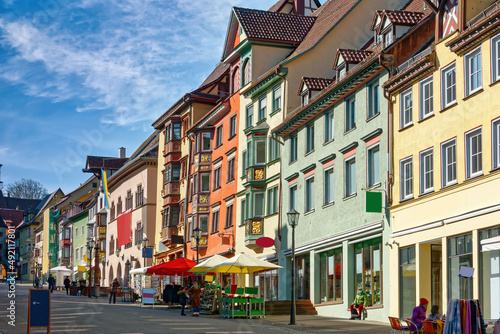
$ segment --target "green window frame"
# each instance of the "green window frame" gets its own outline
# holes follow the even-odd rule
[[[267,117],[267,95],[265,94],[259,98],[259,104],[258,121],[260,121]]]
[[[246,128],[250,127],[253,125],[253,121],[254,107],[253,103],[246,107]]]
[[[276,186],[269,189],[268,188],[267,195],[267,215],[270,215],[274,214],[278,212],[278,186]]]
[[[281,83],[273,88],[273,96],[272,94],[273,99],[272,108],[273,108],[272,111],[275,112],[281,109],[282,96],[281,85]]]

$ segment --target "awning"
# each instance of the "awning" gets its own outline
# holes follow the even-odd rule
[[[500,236],[482,240],[481,243],[482,248],[482,252],[497,250],[500,250]]]
[[[147,267],[143,268],[138,268],[130,270],[130,274],[145,274],[148,268],[149,268],[151,267]]]

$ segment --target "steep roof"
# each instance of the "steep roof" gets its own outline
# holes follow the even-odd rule
[[[87,156],[86,168],[89,169],[118,169],[129,159],[127,158],[108,157],[98,156]]]
[[[355,64],[359,63],[365,59],[373,53],[374,52],[366,50],[346,49],[339,49],[336,56],[334,63],[334,67],[336,65],[339,58],[341,56],[346,63]]]
[[[311,16],[316,18],[314,24],[297,48],[292,53],[288,58],[290,60],[314,47],[322,38],[325,35],[351,10],[359,3],[359,0],[328,0],[319,8],[314,12]]]
[[[6,205],[7,208],[25,211],[32,210],[36,208],[42,200],[38,199],[27,199],[8,197],[4,198]]]
[[[227,63],[220,62],[207,78],[206,78],[197,90],[200,90],[218,81],[229,71],[230,67]]]
[[[323,78],[322,78],[303,77],[299,86],[299,89],[301,89],[303,85],[307,85],[305,86],[310,90],[321,91],[334,81],[333,79]],[[301,92],[299,90],[299,96]]]
[[[307,16],[288,14],[259,10],[234,7],[233,10],[245,33],[248,39],[263,40],[287,43],[293,44],[297,44],[301,42],[313,25],[316,18],[312,16]]]
[[[418,23],[425,15],[423,12],[418,12],[399,10],[384,10],[381,19],[382,21],[387,18],[389,21],[395,25],[412,26]],[[383,25],[381,23],[378,28],[378,33],[380,33]]]

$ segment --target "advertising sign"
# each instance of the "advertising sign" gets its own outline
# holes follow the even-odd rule
[[[152,304],[154,309],[154,288],[144,288],[142,289],[141,308],[146,304]]]
[[[48,334],[50,331],[50,290],[46,289],[30,289],[29,292],[28,319],[28,329],[27,333],[30,334],[30,327],[47,327]]]

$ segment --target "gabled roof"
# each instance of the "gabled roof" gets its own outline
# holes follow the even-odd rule
[[[284,8],[287,4],[291,6],[291,11],[288,13],[293,13],[294,10],[296,10],[295,7],[295,1],[293,0],[278,0],[277,3],[276,3],[267,10],[270,12],[283,12],[283,11]],[[318,8],[321,6],[321,3],[317,0],[313,0]]]
[[[379,23],[381,23],[381,19],[383,15],[383,10],[376,10],[370,28],[371,31],[374,31],[377,26],[378,28],[378,24],[376,27],[377,19],[380,19]]]
[[[230,70],[230,66],[226,63],[220,62],[212,72],[203,82],[197,90],[201,90],[221,80],[224,75]]]
[[[322,78],[303,77],[299,86],[299,90],[298,95],[300,95],[302,90],[303,85],[307,85],[305,86],[311,91],[320,91],[327,87],[329,85],[334,81],[333,79],[323,78]]]
[[[40,203],[42,199],[28,199],[11,197],[7,197],[3,196],[3,194],[1,190],[0,191],[0,208],[2,208],[18,210],[26,211],[35,209]]]
[[[267,11],[234,7],[233,10],[248,39],[262,40],[294,44],[300,43],[314,24],[315,17],[280,13]]]
[[[112,169],[116,170],[120,168],[128,159],[128,158],[107,157],[99,156],[87,156],[86,167],[86,169]]]
[[[340,56],[343,59],[345,63],[352,64],[356,64],[362,61],[368,57],[374,52],[366,50],[344,49],[339,49],[336,56],[334,63],[334,68],[335,68],[338,62]]]
[[[418,23],[425,15],[423,12],[416,12],[400,10],[384,10],[381,18],[382,22],[377,29],[377,33],[381,32],[383,26],[383,22],[385,19],[389,20],[392,24],[396,25],[407,26],[412,26]]]

